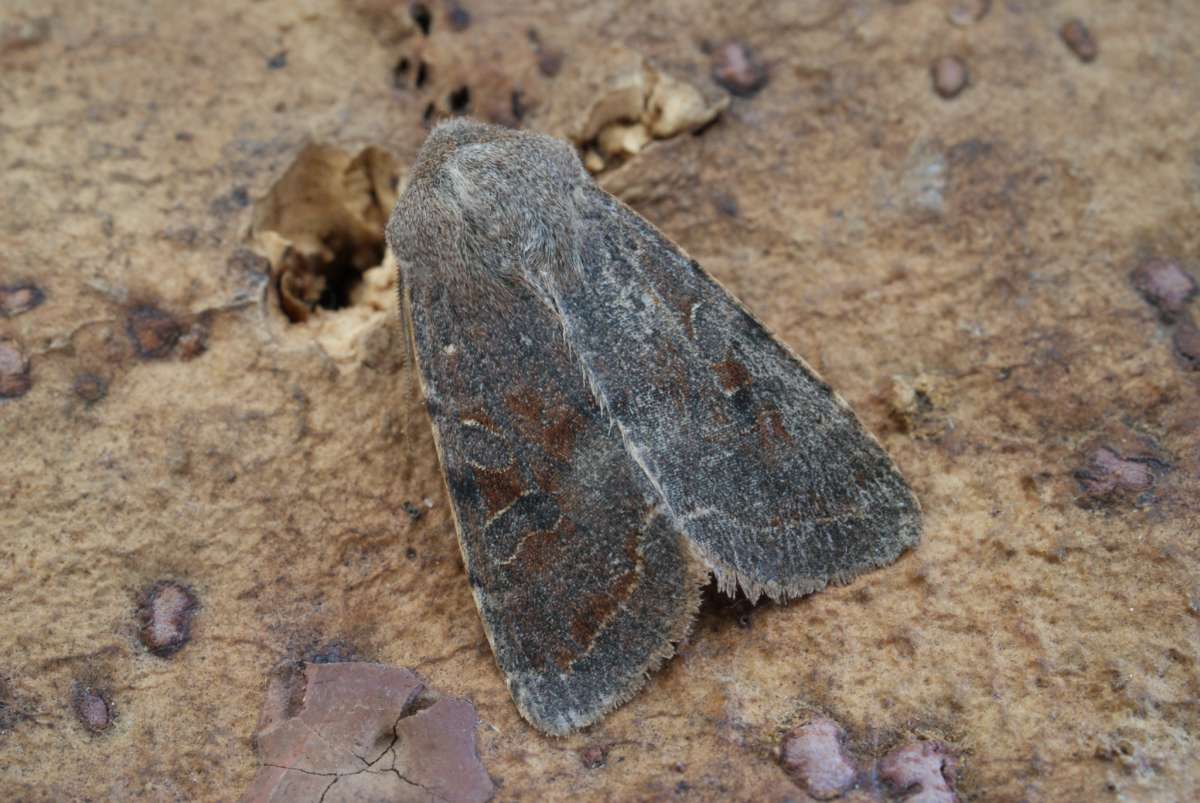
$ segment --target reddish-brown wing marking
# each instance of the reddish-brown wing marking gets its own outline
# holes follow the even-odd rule
[[[920,538],[919,504],[887,455],[828,386],[759,324],[725,291],[641,217],[590,183],[575,194],[577,252],[572,269],[555,272],[552,288],[567,337],[604,404],[618,424],[629,452],[661,495],[672,521],[694,542],[727,591],[739,584],[752,598],[763,592],[775,599],[798,596],[890,562]]]
[[[438,270],[423,266],[404,272],[416,350],[469,579],[497,661],[522,714],[541,729],[558,735],[591,723],[632,695],[686,632],[698,604],[698,587],[706,573],[665,515],[652,486],[628,458],[617,433],[597,407],[578,366],[565,347],[560,324],[527,287],[510,287],[499,293],[485,285],[447,282]]]

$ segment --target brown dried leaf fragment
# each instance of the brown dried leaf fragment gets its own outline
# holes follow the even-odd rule
[[[475,742],[477,719],[474,707],[469,701],[457,698],[441,698],[428,707],[399,720],[395,728],[397,741],[393,749],[393,768],[405,781],[429,792],[436,800],[485,801],[492,797],[495,787],[478,757]]]
[[[269,243],[272,235],[286,244],[271,270],[284,312],[292,322],[305,321],[315,308],[338,309],[349,305],[351,292],[365,270],[382,263],[384,250],[383,226],[396,199],[399,172],[391,155],[379,148],[369,146],[354,156],[331,145],[309,144],[255,209],[252,232],[263,243]]]
[[[380,664],[351,662],[309,665],[276,675],[270,683],[255,741],[263,766],[241,799],[246,803],[265,801],[311,801],[335,799],[343,801],[486,801],[495,789],[480,761],[475,746],[476,712],[466,700],[443,698],[431,700],[420,680],[410,670]]]
[[[539,128],[570,139],[586,156],[584,163],[591,172],[601,172],[638,153],[654,139],[666,139],[703,128],[717,118],[728,105],[729,97],[711,92],[711,98],[700,88],[656,69],[638,52],[618,44],[576,54],[559,79],[560,88],[539,111]]]

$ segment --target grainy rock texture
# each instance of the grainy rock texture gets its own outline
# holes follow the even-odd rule
[[[475,703],[479,753],[501,799],[805,799],[777,755],[784,733],[822,716],[837,722],[864,767],[909,744],[935,744],[953,758],[953,792],[964,800],[1187,800],[1200,796],[1200,371],[1199,304],[1184,291],[1200,273],[1200,89],[1196,3],[813,0],[752,4],[734,15],[718,0],[607,4],[540,0],[414,4],[359,0],[68,3],[11,0],[0,9],[0,386],[0,787],[6,799],[230,800],[242,794],[260,768],[251,740],[272,668],[332,654],[411,668],[434,689]],[[652,68],[711,100],[737,90],[715,122],[663,139],[620,139],[622,158],[605,163],[599,180],[663,229],[824,374],[894,455],[924,503],[924,541],[894,565],[785,607],[708,603],[691,635],[642,693],[597,726],[564,740],[541,738],[518,717],[484,639],[460,559],[427,425],[409,390],[384,267],[355,278],[363,253],[318,231],[251,233],[256,212],[310,144],[350,155],[320,184],[339,221],[372,221],[434,119],[457,113],[559,133],[561,109],[592,109],[610,44],[641,55]],[[145,592],[166,581],[193,596],[185,646],[163,659],[143,644]],[[296,294],[308,315],[294,323],[279,305],[280,272],[287,250],[331,255],[338,294]],[[929,65],[951,52],[970,65],[970,88],[948,103],[933,91]],[[1164,296],[1136,270],[1151,263],[1177,265]],[[348,168],[370,146],[391,156],[397,173],[384,181],[375,157]],[[920,776],[895,764],[890,781]]]

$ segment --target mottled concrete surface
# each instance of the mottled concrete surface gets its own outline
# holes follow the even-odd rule
[[[931,777],[912,760],[951,755],[953,772],[929,782],[969,800],[1190,800],[1200,794],[1200,494],[1200,306],[1179,289],[1200,272],[1200,12],[1195,2],[810,0],[731,7],[722,1],[434,3],[414,23],[403,2],[73,2],[9,0],[0,11],[0,719],[0,787],[6,800],[236,800],[259,770],[252,739],[271,673],[300,661],[355,658],[411,668],[431,687],[475,703],[479,753],[501,799],[806,799],[779,756],[784,735],[810,721],[832,719],[853,759],[893,779]],[[905,470],[927,511],[924,543],[893,566],[785,607],[709,601],[693,634],[643,692],[601,724],[567,739],[544,739],[518,718],[485,642],[461,563],[428,429],[409,393],[391,314],[366,291],[386,292],[386,271],[348,294],[352,305],[292,324],[263,282],[285,249],[250,233],[256,209],[308,143],[389,151],[401,173],[423,138],[425,120],[460,111],[531,128],[556,128],[564,107],[588,108],[615,43],[711,98],[737,90],[717,121],[607,164],[602,180],[682,245],[840,389]],[[368,170],[332,195],[353,206],[374,180]],[[349,220],[375,219],[368,202]]]

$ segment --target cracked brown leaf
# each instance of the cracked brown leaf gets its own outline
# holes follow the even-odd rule
[[[243,797],[243,803],[326,801],[487,801],[494,787],[479,759],[475,745],[476,713],[469,701],[447,698],[431,700],[421,681],[408,669],[368,663],[307,664],[301,671],[276,674],[269,686],[256,741],[262,767]]]

